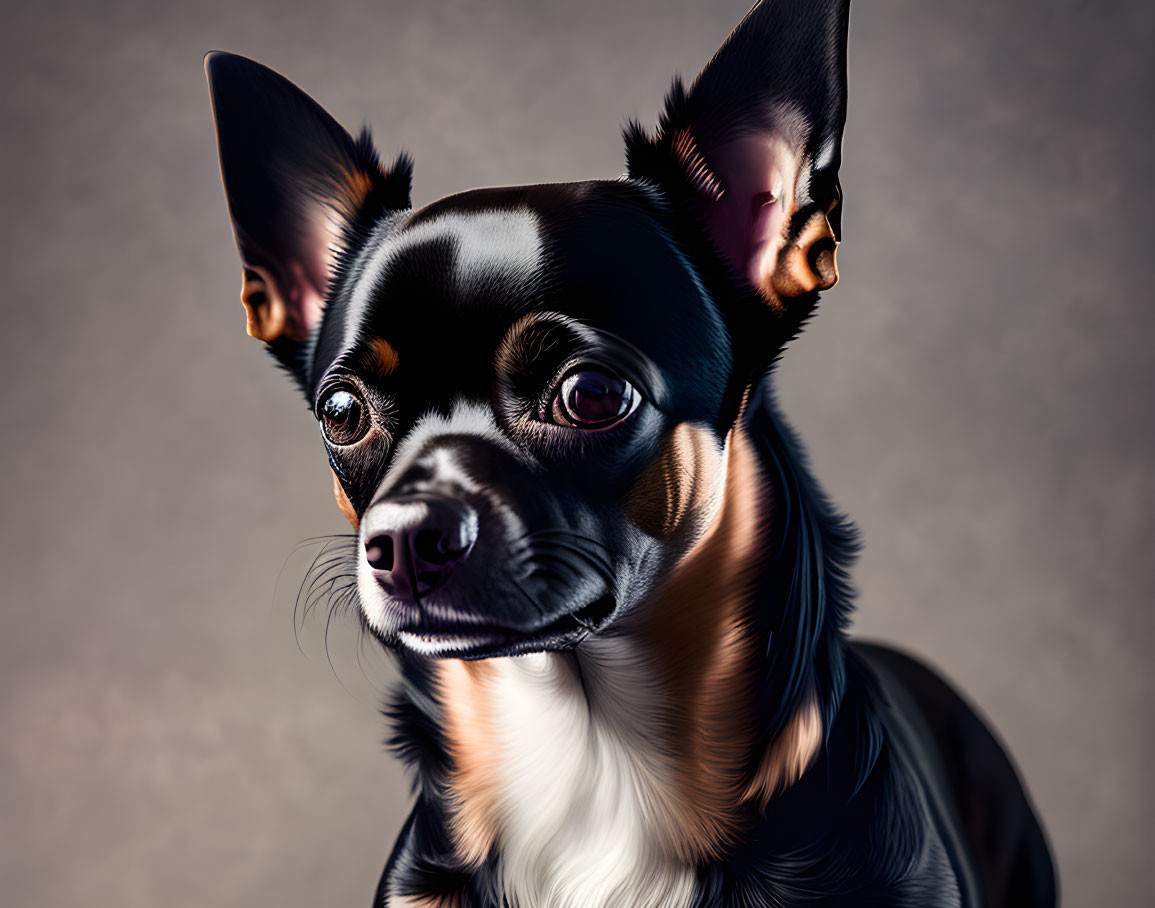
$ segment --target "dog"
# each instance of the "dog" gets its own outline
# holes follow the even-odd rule
[[[819,490],[772,399],[773,364],[838,278],[848,0],[761,0],[689,87],[675,81],[656,130],[626,126],[627,173],[619,179],[469,190],[411,210],[409,156],[382,164],[366,131],[356,140],[300,89],[252,60],[218,51],[205,58],[227,201],[241,258],[247,327],[297,382],[320,426],[338,505],[356,532],[344,565],[365,631],[398,654],[402,683],[388,710],[396,752],[414,768],[416,800],[376,891],[374,905],[538,908],[835,905],[948,906],[1053,906],[1057,887],[1045,836],[1014,768],[992,732],[958,694],[925,665],[893,649],[847,640],[855,533]]]

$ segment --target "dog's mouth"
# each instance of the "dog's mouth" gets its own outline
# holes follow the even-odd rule
[[[478,659],[522,654],[535,651],[570,649],[590,635],[600,632],[608,623],[615,609],[615,600],[612,594],[606,593],[589,604],[538,627],[522,629],[484,622],[444,621],[423,620],[396,630],[397,641],[406,648],[421,655],[440,658]]]

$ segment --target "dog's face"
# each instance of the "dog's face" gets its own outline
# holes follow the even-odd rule
[[[415,212],[408,211],[409,160],[382,169],[365,136],[356,143],[312,101],[280,77],[244,58],[215,53],[208,61],[226,187],[245,270],[243,295],[250,328],[296,376],[318,420],[342,510],[358,530],[357,578],[363,616],[380,639],[424,655],[474,658],[571,647],[626,616],[692,548],[717,513],[725,471],[724,450],[746,389],[759,377],[835,277],[838,148],[843,120],[845,3],[790,8],[786,2],[756,8],[689,93],[673,98],[657,136],[630,135],[631,179],[480,190],[449,197]],[[790,16],[824,22],[836,53],[783,54],[778,91],[734,99],[734,76],[756,64]]]
[[[381,226],[358,255],[320,330],[310,384],[333,467],[357,515],[365,556],[359,563],[361,605],[372,628],[422,653],[473,655],[570,645],[635,599],[651,569],[695,513],[670,513],[665,481],[706,487],[714,477],[696,475],[709,460],[696,447],[718,448],[724,393],[733,362],[726,327],[687,261],[677,254],[652,193],[628,183],[606,182],[469,192]],[[674,425],[704,427],[677,452],[661,450]]]

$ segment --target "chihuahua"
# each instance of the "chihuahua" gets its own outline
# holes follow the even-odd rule
[[[224,185],[241,261],[248,330],[296,380],[319,424],[339,507],[356,531],[342,564],[365,631],[398,654],[402,681],[389,709],[396,751],[414,768],[416,800],[376,891],[376,906],[552,908],[811,905],[1000,906],[1054,905],[1056,888],[1046,840],[1015,770],[995,737],[958,694],[923,664],[892,649],[847,640],[854,532],[820,492],[771,398],[772,365],[837,278],[849,0],[764,0],[750,11],[689,88],[675,81],[656,130],[626,126],[627,173],[619,179],[469,190],[411,210],[409,157],[382,164],[366,131],[356,140],[295,85],[247,58],[215,51],[206,58]]]

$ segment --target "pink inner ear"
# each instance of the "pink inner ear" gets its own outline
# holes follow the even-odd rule
[[[320,320],[324,303],[325,278],[318,277],[326,273],[324,268],[306,267],[297,261],[292,261],[288,263],[290,285],[287,301],[288,310],[287,317],[289,325],[285,333],[295,340],[306,340]]]
[[[772,302],[778,302],[770,284],[779,254],[785,244],[789,221],[794,209],[795,184],[798,173],[798,156],[782,138],[776,135],[763,134],[743,137],[707,151],[708,164],[721,183],[722,191],[718,199],[705,201],[705,223],[715,243],[737,273],[758,289]]]
[[[340,228],[334,212],[317,201],[316,208],[302,220],[308,227],[301,250],[302,260],[290,260],[285,265],[286,334],[294,340],[305,340],[319,323],[323,309],[340,236]]]

